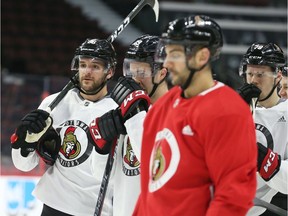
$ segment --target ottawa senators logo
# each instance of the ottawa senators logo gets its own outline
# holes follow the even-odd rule
[[[81,146],[77,139],[76,135],[74,134],[75,132],[76,127],[71,126],[67,128],[64,134],[64,137],[62,146],[60,150],[61,153],[68,159],[72,159],[76,158],[79,154],[81,150]]]
[[[165,165],[165,158],[163,157],[162,148],[160,145],[156,148],[155,152],[154,159],[152,166],[152,180],[155,181],[159,179],[162,175],[164,171]]]
[[[67,120],[61,124],[56,129],[62,138],[62,145],[60,151],[58,155],[58,161],[62,167],[73,167],[77,166],[81,164],[87,160],[91,154],[94,148],[94,144],[90,142],[87,136],[89,132],[89,126],[84,122],[80,120]]]
[[[150,159],[149,170],[150,174],[149,185],[149,192],[153,192],[158,190],[161,188],[173,177],[177,170],[180,160],[180,153],[178,145],[177,140],[172,131],[171,132],[168,128],[164,128],[164,129],[156,134],[154,147]]]
[[[130,166],[131,167],[136,167],[140,165],[140,163],[137,158],[132,148],[130,141],[127,144],[126,154],[125,154],[124,158],[124,162]]]
[[[125,136],[124,141],[124,145],[122,146],[122,150],[121,154],[123,159],[122,160],[122,170],[125,176],[136,176],[140,175],[140,163],[135,154],[132,148],[129,137],[127,136]]]

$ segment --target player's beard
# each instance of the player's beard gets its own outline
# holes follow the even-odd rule
[[[177,85],[180,86],[184,84],[185,82],[185,80],[178,71],[172,70],[174,71],[168,71],[170,72],[169,75],[169,79],[170,79],[173,86]]]
[[[85,92],[90,93],[96,92],[103,83],[104,81],[105,83],[106,75],[105,75],[99,79],[96,80],[89,77],[91,79],[87,80],[86,81],[87,77],[82,77],[80,81],[80,85],[81,89]]]
[[[187,84],[186,83],[189,78],[190,74],[193,73],[194,75],[195,71],[192,70],[193,66],[190,67],[192,67],[191,70],[188,68],[187,63],[179,65],[176,69],[170,69],[169,72],[169,79],[170,79],[173,86],[180,86],[182,87]],[[191,79],[189,82],[191,83]],[[192,78],[193,80],[193,75]]]

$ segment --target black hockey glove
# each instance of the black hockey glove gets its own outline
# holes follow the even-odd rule
[[[33,111],[28,114],[23,118],[22,119],[20,124],[16,129],[14,135],[13,133],[10,139],[12,148],[17,149],[21,148],[21,154],[23,157],[27,157],[29,153],[34,151],[36,147],[36,145],[38,141],[48,129],[52,124],[52,119],[49,114],[49,113],[43,110],[38,109]]]
[[[106,154],[108,153],[120,134],[126,134],[126,129],[124,125],[125,121],[133,116],[139,112],[143,111],[143,110],[147,111],[150,105],[150,99],[146,93],[142,90],[137,90],[128,95],[124,100],[120,107],[114,110],[111,110],[100,117],[93,120],[89,126],[89,133],[88,138],[95,144],[95,148],[98,153],[102,154]]]
[[[111,92],[111,98],[120,106],[126,97],[132,92],[136,90],[143,90],[139,84],[135,82],[132,78],[120,77],[116,85]]]
[[[245,83],[242,87],[240,87],[237,91],[241,97],[245,100],[248,105],[250,105],[252,101],[252,98],[258,98],[261,93],[261,90],[259,88],[252,84]]]
[[[149,97],[145,92],[144,90],[137,90],[135,91],[134,91],[127,96],[119,107],[121,115],[124,121],[124,122],[133,116],[140,112],[145,110],[147,112],[151,102]]]
[[[123,119],[118,109],[114,110],[111,110],[100,117],[93,120],[89,126],[89,133],[91,133],[87,136],[91,139],[92,143],[94,143],[96,151],[101,154],[108,154],[112,145],[116,142],[118,135],[122,134],[126,134],[126,128],[125,130]]]
[[[257,169],[262,178],[266,181],[268,181],[279,171],[281,163],[281,156],[274,152],[269,148],[267,148],[260,143],[257,142],[258,150],[258,165]]]
[[[59,135],[56,131],[56,130],[51,127],[50,127],[40,139],[37,144],[36,149],[37,154],[39,155],[46,164],[52,166],[55,162],[58,156],[61,146],[61,139]]]

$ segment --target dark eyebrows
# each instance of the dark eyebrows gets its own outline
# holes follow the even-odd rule
[[[184,50],[178,47],[177,48],[173,48],[173,49],[169,51],[169,53],[176,52],[182,52]]]

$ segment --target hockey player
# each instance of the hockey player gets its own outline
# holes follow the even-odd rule
[[[258,151],[257,183],[257,188],[256,197],[268,202],[273,198],[272,203],[287,210],[287,195],[282,195],[288,193],[288,163],[287,159],[288,155],[288,138],[287,134],[288,128],[287,121],[288,117],[287,113],[288,103],[278,96],[277,91],[281,78],[281,70],[285,63],[284,53],[279,46],[273,43],[254,43],[249,48],[243,57],[241,66],[240,75],[244,77],[246,84],[240,88],[240,95],[249,103],[252,98],[258,98],[257,106],[254,111],[254,118],[256,130]],[[254,206],[247,215],[276,215],[267,210],[264,214],[265,208]],[[258,93],[258,97],[255,93],[255,87],[259,89]],[[276,196],[276,192],[282,192]]]
[[[172,84],[176,86],[163,96],[154,104],[145,117],[141,154],[141,193],[133,215],[179,215],[208,216],[239,215],[244,216],[253,203],[256,187],[256,141],[253,121],[248,107],[234,91],[222,83],[213,80],[210,63],[218,58],[223,43],[221,29],[215,21],[207,16],[198,15],[175,20],[170,22],[160,38],[159,46],[157,54],[158,60],[164,62],[163,66],[168,69]],[[161,47],[165,47],[165,52],[161,55]]]
[[[136,202],[140,192],[140,153],[142,136],[143,122],[146,114],[147,106],[144,110],[137,113],[125,121],[125,129],[121,129],[127,131],[127,135],[121,135],[118,140],[116,150],[116,156],[113,169],[113,177],[116,185],[114,186],[113,209],[117,216],[123,216],[132,215]],[[149,96],[152,104],[160,97],[168,91],[166,79],[167,75],[167,70],[163,68],[161,63],[155,63],[154,58],[159,39],[159,37],[150,35],[143,35],[135,40],[129,47],[126,53],[123,65],[123,73],[125,78],[121,78],[111,93],[111,97],[121,106],[123,96],[129,98],[130,93],[133,94],[133,91],[142,87]],[[111,121],[107,120],[108,113],[96,120],[100,126],[100,134],[109,138],[111,137],[111,128],[114,128],[114,124],[104,124],[107,122],[117,122],[117,120]],[[137,87],[135,82],[128,78],[132,78],[141,85]],[[95,137],[96,146],[99,142],[99,138]],[[99,151],[102,152],[105,147],[99,147]],[[118,124],[124,126],[124,122],[118,122]],[[90,129],[95,129],[96,125]],[[115,136],[120,135],[117,132]],[[105,127],[101,127],[101,125],[105,125]]]
[[[288,81],[287,72],[288,68],[287,63],[284,68],[283,66],[282,73],[282,78],[280,82],[281,87],[279,91],[279,96],[280,94],[281,98],[286,99],[288,99]]]
[[[64,98],[50,114],[44,111],[57,95],[56,93],[44,99],[37,110],[32,111],[24,117],[11,138],[12,148],[12,157],[15,167],[21,170],[27,172],[35,168],[41,159],[51,165],[41,178],[33,193],[44,205],[41,216],[62,216],[73,215],[82,216],[93,215],[97,199],[105,165],[107,160],[107,156],[98,154],[94,148],[94,144],[88,141],[87,135],[89,123],[96,117],[102,115],[110,109],[116,108],[117,104],[107,95],[107,82],[114,74],[116,63],[116,54],[112,44],[105,40],[93,39],[87,39],[81,46],[77,48],[72,63],[72,68],[73,72],[79,71],[79,79],[75,89],[70,90]],[[108,188],[108,195],[105,200],[102,215],[112,215],[112,189]]]

